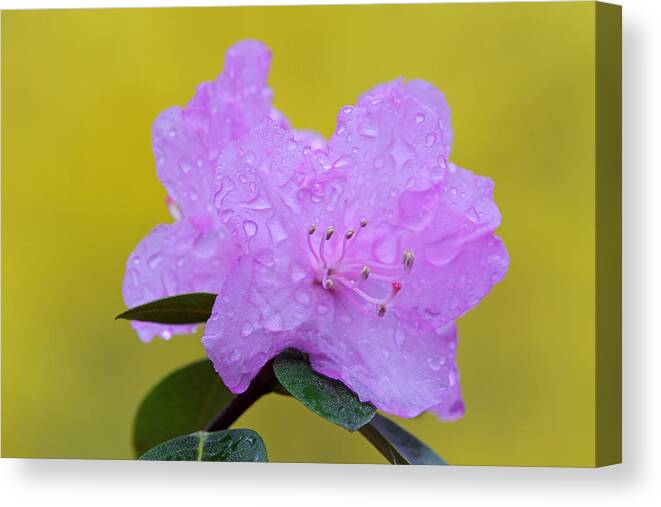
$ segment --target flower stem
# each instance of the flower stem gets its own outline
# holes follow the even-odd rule
[[[235,395],[229,402],[206,427],[205,431],[212,432],[227,429],[254,403],[264,395],[274,390],[277,381],[273,369],[273,360],[267,362],[250,384],[245,392]]]

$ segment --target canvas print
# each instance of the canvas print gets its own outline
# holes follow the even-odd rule
[[[40,11],[2,12],[2,246],[2,436],[4,457],[444,465],[598,466],[620,462],[620,190],[620,8],[585,2],[528,4],[465,4]],[[48,428],[49,439],[34,439],[36,428]]]

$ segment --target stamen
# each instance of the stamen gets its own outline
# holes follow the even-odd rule
[[[324,252],[325,252],[325,245],[326,241],[332,237],[334,230],[333,226],[329,226],[326,231],[326,234],[322,238],[320,243],[319,252],[319,256],[323,264],[324,271],[327,267],[327,264]]]
[[[371,296],[360,289],[356,286],[355,282],[348,280],[341,276],[336,276],[337,280],[341,282],[346,288],[352,291],[367,302],[375,305],[379,305],[384,303],[383,299],[376,298]]]
[[[360,226],[361,228],[365,228],[366,227],[368,223],[366,219],[362,219],[360,222]]]
[[[335,231],[333,226],[329,226],[326,231],[326,240],[330,240],[332,237]]]
[[[404,265],[404,269],[407,273],[408,272],[412,269],[414,262],[415,257],[414,253],[410,250],[405,250],[402,256],[402,264]]]
[[[365,280],[367,280],[370,274],[370,270],[368,266],[364,266],[361,272],[360,276]]]
[[[307,238],[306,236],[308,248],[311,253],[316,261],[319,261],[319,257],[313,247],[311,241],[311,236],[315,233],[316,229],[316,225],[314,224],[309,227]]]
[[[386,312],[386,306],[397,294],[401,289],[401,283],[398,281],[394,281],[392,284],[391,292],[387,299],[381,304],[377,308],[377,315],[382,318]]]
[[[353,229],[349,229],[345,234],[343,240],[341,253],[339,259],[337,260],[337,264],[340,264],[343,260],[345,256],[347,249],[348,241],[352,239],[355,235],[355,231]]]
[[[333,288],[334,287],[334,283],[332,279],[327,277],[327,276],[326,272],[324,275],[323,286],[326,290],[329,290]]]

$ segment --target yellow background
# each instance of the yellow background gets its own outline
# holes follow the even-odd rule
[[[264,8],[93,10],[3,12],[2,23],[2,456],[43,457],[130,458],[130,427],[138,403],[149,387],[170,371],[204,355],[198,336],[141,344],[127,323],[112,320],[124,307],[120,292],[125,260],[139,240],[156,224],[170,219],[163,203],[165,192],[156,177],[151,150],[150,124],[162,109],[189,101],[197,84],[220,73],[225,49],[240,38],[259,38],[273,49],[274,59],[270,80],[277,105],[297,128],[313,128],[329,136],[338,110],[375,84],[398,76],[427,79],[444,92],[452,108],[455,134],[453,162],[495,179],[495,197],[504,217],[500,234],[512,255],[509,274],[476,309],[460,320],[460,366],[468,414],[459,423],[440,423],[430,414],[402,423],[454,464],[547,465],[593,465],[595,452],[594,409],[594,161],[594,3],[583,3]],[[271,394],[238,422],[263,434],[272,461],[348,462],[385,462],[365,441],[316,417],[293,401]]]

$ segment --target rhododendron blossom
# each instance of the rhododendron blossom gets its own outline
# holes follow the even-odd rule
[[[229,390],[241,394],[268,360],[289,347],[306,353],[314,370],[344,383],[363,400],[386,412],[407,418],[429,410],[449,421],[464,415],[456,361],[457,329],[454,321],[475,306],[506,273],[510,259],[502,242],[494,233],[502,219],[493,199],[493,181],[448,162],[453,138],[449,109],[443,95],[428,82],[395,80],[378,86],[339,111],[336,130],[327,143],[314,134],[294,131],[272,106],[266,79],[271,56],[262,44],[247,41],[229,50],[223,72],[215,82],[202,84],[187,107],[167,109],[154,124],[154,150],[158,173],[169,194],[168,204],[178,221],[155,228],[129,258],[124,288],[126,303],[133,306],[174,294],[203,291],[219,294],[202,338],[208,355]],[[192,331],[192,327],[133,322],[142,340]]]
[[[493,182],[447,162],[452,138],[448,108],[442,94],[426,82],[398,80],[378,87],[361,97],[357,105],[341,108],[335,132],[326,147],[316,150],[297,140],[290,130],[268,119],[225,149],[217,162],[215,205],[220,221],[241,246],[242,255],[235,260],[221,287],[203,339],[208,354],[226,385],[234,392],[242,392],[268,360],[289,346],[307,353],[314,370],[343,382],[361,397],[385,412],[411,418],[429,409],[450,420],[463,414],[455,359],[456,335],[455,320],[477,304],[506,273],[509,260],[504,244],[493,234],[500,222],[500,214],[492,198]]]

